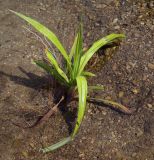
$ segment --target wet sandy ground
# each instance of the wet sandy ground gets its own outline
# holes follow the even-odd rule
[[[32,160],[36,159],[47,160],[109,160],[154,160],[154,154],[154,79],[154,49],[153,45],[154,23],[154,5],[152,0],[125,1],[123,0],[90,0],[28,0],[0,0],[0,160]],[[32,123],[49,109],[50,93],[47,77],[45,73],[30,62],[32,58],[42,59],[44,55],[43,52],[44,47],[33,35],[21,27],[28,25],[17,17],[11,14],[7,9],[10,9],[21,12],[34,18],[46,25],[55,32],[66,47],[68,51],[72,43],[79,20],[79,16],[83,14],[84,27],[85,47],[91,46],[92,42],[110,33],[125,33],[127,37],[121,44],[113,58],[103,67],[95,67],[91,69],[98,74],[98,78],[89,81],[93,84],[105,84],[105,91],[97,94],[95,96],[110,98],[136,110],[133,115],[125,115],[109,108],[88,105],[88,110],[79,133],[75,140],[70,144],[52,153],[46,154],[39,153],[39,148],[52,144],[69,134],[68,120],[72,124],[75,116],[70,111],[66,111],[63,116],[59,113],[43,126],[37,128],[25,129],[15,126],[12,122],[21,123],[23,126]],[[104,52],[101,50],[98,56],[103,57]],[[92,62],[95,61],[95,57]]]

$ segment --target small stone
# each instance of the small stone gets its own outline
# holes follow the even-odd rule
[[[119,19],[115,18],[112,23],[115,24],[119,21],[117,20]]]
[[[133,153],[132,156],[132,157],[136,157],[137,153]]]
[[[86,140],[86,137],[82,137],[82,140]]]
[[[115,138],[116,137],[114,133],[115,132],[111,132],[112,138]]]
[[[100,26],[100,23],[96,22],[95,25],[96,27]]]
[[[91,20],[95,19],[95,16],[94,16],[90,14],[89,15],[89,19]]]
[[[144,81],[147,80],[148,76],[147,78],[147,75],[143,75],[143,79]]]
[[[120,97],[118,98],[122,98],[124,96],[124,92],[122,91],[120,91],[118,96]]]
[[[29,145],[33,148],[34,148],[34,143],[30,143]]]
[[[147,104],[148,108],[152,109],[153,105],[152,107],[152,104]]]
[[[114,29],[118,29],[116,30],[120,29],[120,26],[115,26]]]
[[[111,100],[111,98],[112,97],[108,96],[104,99]]]
[[[92,113],[92,110],[90,109],[88,109],[88,113]]]
[[[96,7],[97,9],[101,9],[107,6],[104,4],[97,4]]]
[[[22,151],[22,155],[26,158],[28,158],[28,153],[26,151]]]
[[[139,92],[140,91],[136,89],[132,89],[132,91],[134,94],[138,94]]]
[[[95,142],[93,138],[90,143],[93,144],[95,144],[93,143]]]
[[[79,156],[81,158],[82,158],[86,155],[84,153],[80,153]]]
[[[115,63],[112,68],[114,72],[117,68],[117,65]]]
[[[148,68],[154,70],[154,64],[150,63],[148,63]]]
[[[143,131],[140,129],[138,129],[138,132],[136,134],[137,137],[139,137],[143,135]]]
[[[141,15],[137,18],[142,19],[143,17],[143,15]]]
[[[89,31],[87,34],[87,37],[91,37],[89,36],[91,35]]]
[[[107,115],[107,112],[103,111],[101,112],[104,116]]]

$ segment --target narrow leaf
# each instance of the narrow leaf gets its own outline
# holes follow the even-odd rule
[[[63,46],[60,42],[56,35],[51,31],[43,25],[38,22],[35,20],[20,13],[10,10],[10,11],[26,21],[32,25],[35,29],[41,33],[51,41],[57,48],[61,53],[69,65],[70,68],[71,66],[71,62],[69,57],[66,51]]]
[[[74,56],[73,54],[73,78],[76,79],[76,75],[77,76],[80,63],[81,55],[82,57],[82,46],[83,42],[82,33],[82,24],[80,24],[78,33],[76,43]]]
[[[68,81],[69,83],[68,77],[66,75],[59,66],[56,60],[52,54],[53,53],[50,53],[46,48],[46,52],[45,50],[48,60],[49,59],[50,62],[59,74],[59,75],[65,79],[67,83]]]
[[[103,103],[114,108],[115,109],[127,114],[131,114],[134,112],[125,106],[116,102],[110,100],[97,98],[92,98],[88,97],[88,99],[87,97],[88,101],[95,102]]]
[[[93,54],[97,52],[98,50],[99,49],[103,46],[111,43],[116,41],[117,40],[122,39],[120,38],[125,38],[125,35],[121,34],[111,34],[95,42],[92,46],[81,58],[80,64],[79,71],[78,75],[80,75],[86,65],[90,59],[93,55]]]
[[[77,84],[79,97],[79,102],[78,111],[77,118],[75,126],[75,128],[72,134],[72,138],[74,138],[77,133],[83,119],[85,111],[86,106],[87,90],[87,80],[84,78],[86,77],[80,76],[75,80],[77,80]]]
[[[61,82],[59,83],[67,85],[66,81],[64,80],[66,79],[64,79],[60,76],[58,72],[49,65],[48,64],[41,61],[37,61],[35,60],[32,62],[38,66],[43,69],[50,74],[57,80],[59,81],[57,82]]]
[[[53,70],[51,66],[48,65],[48,64],[38,60],[33,60],[32,63],[33,63],[45,70],[47,72],[51,74],[53,74]]]
[[[104,90],[104,86],[102,84],[101,86],[97,85],[95,86],[88,86],[88,91],[93,90]]]
[[[50,146],[40,150],[44,152],[42,153],[45,153],[53,151],[59,148],[68,143],[72,141],[71,137],[68,137],[55,144]]]
[[[81,75],[84,76],[88,76],[92,77],[97,76],[91,72],[84,71],[84,73],[83,71]]]
[[[78,35],[79,34],[77,34],[74,41],[73,45],[71,49],[69,57],[70,57],[70,59],[71,61],[75,53],[77,43]]]

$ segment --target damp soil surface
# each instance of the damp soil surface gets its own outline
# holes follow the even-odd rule
[[[154,57],[154,48],[153,44],[154,30],[154,4],[152,0],[78,0],[0,0],[0,160],[74,160],[154,160]],[[23,21],[8,11],[8,8],[25,14],[36,19],[44,24],[57,34],[67,50],[69,50],[72,44],[81,14],[83,16],[84,32],[84,48],[91,46],[92,42],[110,33],[124,33],[127,38],[121,43],[112,59],[107,62],[105,66],[97,65],[96,61],[104,57],[104,53],[111,54],[108,51],[100,50],[91,61],[91,70],[97,74],[97,78],[90,79],[89,84],[104,84],[105,90],[95,94],[94,96],[111,99],[127,106],[136,111],[131,115],[126,115],[107,107],[90,104],[87,105],[87,112],[79,132],[75,140],[69,144],[51,153],[45,154],[39,152],[39,149],[50,145],[69,135],[70,130],[70,126],[74,124],[76,110],[69,109],[65,109],[53,116],[43,125],[29,129],[23,129],[15,124],[19,124],[24,127],[34,123],[38,119],[54,105],[52,95],[52,85],[50,85],[48,76],[39,68],[31,63],[31,59],[42,59],[44,56],[44,46],[38,37],[31,32],[29,32],[22,26],[31,27]],[[69,108],[73,107],[70,104]]]

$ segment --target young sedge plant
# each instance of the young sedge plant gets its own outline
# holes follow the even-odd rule
[[[70,94],[67,95],[75,95],[70,93],[74,92],[73,93],[77,91],[78,107],[77,119],[75,125],[75,127],[73,131],[69,137],[65,138],[59,142],[46,148],[42,149],[43,153],[46,153],[54,150],[72,141],[75,137],[79,129],[85,113],[86,107],[86,102],[89,101],[98,101],[119,109],[125,112],[126,113],[132,113],[129,109],[122,105],[115,102],[109,100],[103,99],[92,98],[88,96],[88,91],[93,90],[105,89],[102,87],[104,86],[88,86],[87,83],[87,78],[96,75],[90,72],[84,70],[88,62],[97,51],[102,47],[106,45],[111,44],[115,42],[124,38],[125,38],[125,34],[114,34],[114,33],[100,39],[93,43],[93,45],[86,51],[83,50],[83,33],[82,35],[83,30],[82,23],[80,23],[78,32],[75,38],[73,45],[69,54],[67,52],[57,37],[53,32],[37,21],[20,13],[10,10],[10,11],[29,23],[30,24],[40,33],[48,39],[59,51],[63,57],[64,59],[64,68],[61,68],[60,65],[55,57],[49,49],[45,48],[45,53],[49,62],[50,63],[48,63],[41,61],[34,61],[35,64],[42,68],[48,73],[54,77],[58,82],[61,85],[66,87],[67,91]]]

